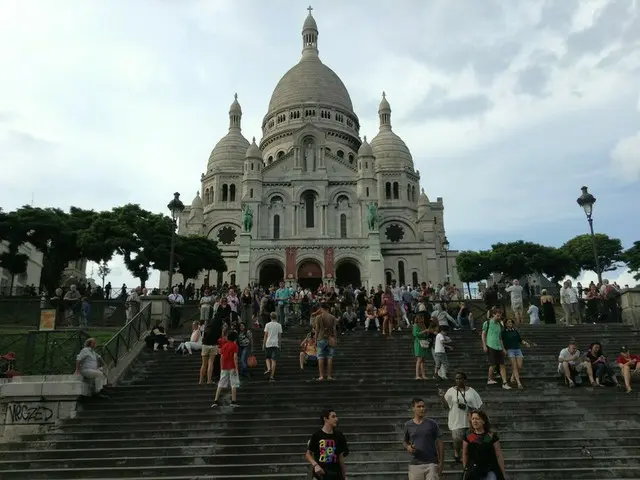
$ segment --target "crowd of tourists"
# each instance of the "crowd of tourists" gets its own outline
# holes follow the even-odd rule
[[[276,382],[283,335],[294,324],[305,326],[305,330],[299,344],[299,365],[302,372],[311,365],[317,368],[319,382],[334,380],[334,357],[340,336],[351,335],[357,330],[391,339],[399,331],[410,328],[417,381],[434,378],[444,381],[449,379],[449,352],[455,347],[449,333],[456,330],[481,328],[482,347],[488,358],[487,385],[500,384],[503,389],[524,388],[521,378],[524,361],[523,349],[536,346],[523,338],[518,328],[524,321],[524,310],[519,283],[515,280],[505,289],[514,318],[506,318],[504,305],[485,297],[489,307],[486,317],[475,319],[468,302],[460,297],[456,288],[445,283],[435,286],[426,282],[414,288],[393,284],[370,289],[348,287],[340,289],[324,285],[313,291],[307,288],[285,286],[284,282],[267,289],[258,287],[244,288],[240,294],[232,287],[216,290],[205,288],[198,297],[200,318],[192,323],[190,337],[181,343],[170,338],[162,326],[157,325],[146,339],[153,350],[174,349],[177,354],[189,355],[199,351],[202,359],[199,378],[199,384],[217,384],[212,408],[220,407],[223,390],[231,390],[231,407],[238,406],[238,387],[257,365],[253,349],[260,344],[266,357],[264,376],[271,382]],[[498,435],[492,429],[478,392],[466,384],[467,378],[464,372],[456,372],[454,386],[439,393],[441,403],[449,410],[448,427],[453,439],[455,462],[463,464],[467,480],[504,480],[506,473]],[[604,355],[601,343],[593,342],[583,354],[573,341],[558,354],[558,373],[571,389],[579,384],[585,374],[592,386],[623,385],[630,393],[632,378],[640,373],[640,358],[623,346],[616,362],[623,381],[619,382],[618,375]],[[415,397],[411,403],[413,418],[405,424],[403,443],[410,456],[409,479],[433,480],[442,472],[444,461],[443,435],[438,424],[425,416],[425,401]],[[346,436],[336,429],[338,418],[335,411],[327,410],[321,414],[322,428],[311,436],[305,456],[316,478],[346,479],[345,458],[349,451]],[[103,380],[89,351],[84,351],[78,358],[79,373],[98,383]],[[180,325],[180,313],[185,300],[178,285],[167,297],[171,309],[172,327]],[[540,323],[540,312],[534,304],[527,309],[530,324]],[[260,338],[254,341],[253,334],[260,331]],[[82,370],[83,361],[89,365]]]

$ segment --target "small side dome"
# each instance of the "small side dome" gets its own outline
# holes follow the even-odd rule
[[[429,202],[429,200],[425,192],[424,188],[422,188],[420,196],[418,203],[419,206],[428,206]]]
[[[250,159],[262,159],[262,153],[256,143],[256,140],[254,136],[251,144],[247,149],[245,158]]]
[[[374,156],[373,151],[370,145],[367,141],[366,135],[358,151],[358,156],[361,157],[372,157]]]
[[[202,209],[203,207],[203,203],[202,201],[199,190],[196,194],[196,195],[191,204],[191,209]]]

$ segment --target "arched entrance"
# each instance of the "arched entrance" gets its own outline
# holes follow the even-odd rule
[[[354,261],[348,260],[344,260],[337,265],[336,272],[336,285],[340,287],[344,287],[351,284],[354,288],[361,286],[361,276],[360,269]]]
[[[280,281],[284,281],[284,270],[281,264],[278,261],[275,260],[271,261],[267,261],[261,265],[259,272],[259,282],[260,286],[267,288],[273,285],[278,285]]]
[[[299,265],[297,275],[298,280],[297,283],[303,288],[308,288],[315,291],[322,283],[322,268],[318,262],[314,260],[305,260]]]

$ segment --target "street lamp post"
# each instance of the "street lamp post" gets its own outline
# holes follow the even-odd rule
[[[445,235],[442,241],[442,247],[445,254],[445,258],[446,274],[447,281],[450,281],[450,275],[448,259],[448,255],[449,247],[450,245],[448,240]]]
[[[180,193],[176,192],[173,199],[167,206],[171,213],[172,223],[172,231],[170,251],[168,281],[169,293],[171,293],[172,289],[175,250],[176,236],[176,229],[178,225],[177,221],[180,215],[185,208],[183,203],[180,199]]]
[[[588,192],[588,187],[584,185],[581,189],[582,193],[577,200],[578,205],[583,208],[586,215],[589,226],[595,263],[596,271],[599,284],[602,284],[602,274],[600,266],[595,236],[593,226],[593,220],[592,218],[593,206],[597,200],[592,194]]]

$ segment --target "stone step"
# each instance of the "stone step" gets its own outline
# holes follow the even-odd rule
[[[232,478],[240,473],[246,478],[267,473],[282,475],[296,474],[300,479],[309,473],[309,464],[303,461],[288,463],[280,462],[276,465],[267,463],[221,464],[208,464],[203,461],[197,465],[197,459],[186,457],[191,463],[187,465],[174,465],[162,458],[156,457],[157,465],[145,467],[117,465],[117,459],[106,466],[74,468],[29,468],[29,479],[63,479],[67,478],[104,479],[107,467],[110,475],[117,474],[118,478],[136,475],[145,479],[152,474],[162,477],[176,474],[196,476],[201,479],[204,474],[216,478]],[[525,459],[506,465],[507,471],[517,475],[511,468],[538,471],[549,467],[557,462],[559,468],[572,471],[574,476],[578,472],[579,478],[589,478],[580,475],[586,469],[596,469],[606,473],[620,469],[632,469],[640,473],[640,457],[626,455],[615,457],[586,457],[569,459],[563,456],[538,459]],[[361,473],[378,474],[383,471],[398,473],[404,472],[406,479],[407,460],[398,458],[395,462],[383,461],[348,461],[349,469]],[[23,469],[2,471],[3,480],[25,479]],[[462,472],[459,466],[451,467],[450,472],[460,476]],[[611,466],[603,470],[604,462]]]
[[[143,442],[149,441],[178,442],[185,444],[191,442],[195,443],[210,439],[218,439],[222,444],[239,439],[241,445],[249,443],[251,438],[261,438],[266,441],[273,437],[273,442],[286,442],[295,437],[304,445],[315,426],[306,424],[288,426],[269,426],[269,436],[253,434],[255,427],[226,426],[236,435],[220,437],[219,432],[226,431],[224,424],[217,429],[213,428],[209,431],[190,431],[185,429],[176,431],[161,429],[137,430],[129,432],[91,432],[35,434],[23,436],[23,441],[38,444],[55,442],[62,448],[75,448],[79,444],[88,440],[97,447],[118,446],[118,441],[131,440]],[[568,423],[560,419],[554,422],[545,421],[523,424],[522,420],[516,421],[496,420],[500,432],[511,433],[510,438],[518,439],[527,434],[533,434],[553,432],[557,435],[573,436],[572,431],[562,430]],[[358,425],[357,429],[345,430],[354,441],[363,441],[381,439],[394,443],[402,436],[403,423],[390,423],[382,425]],[[572,425],[583,430],[628,431],[632,429],[640,429],[640,423],[637,419],[609,421],[605,420],[591,421],[581,421],[571,418]],[[523,433],[520,437],[517,432]]]
[[[213,468],[236,467],[246,465],[246,454],[238,453],[234,455],[217,454],[215,448],[210,452],[197,455],[193,453],[167,456],[154,454],[146,456],[140,454],[116,458],[89,455],[88,457],[17,460],[0,460],[0,468],[7,470],[16,470],[21,468],[38,469],[64,469],[109,468],[115,465],[119,467],[142,468],[169,466],[175,467],[182,466],[186,467],[199,464],[208,464]],[[640,462],[640,457],[631,452],[621,451],[615,447],[606,448],[590,448],[590,456],[584,456],[581,448],[535,449],[531,450],[511,449],[504,449],[506,468],[538,464],[545,460],[550,463],[564,461],[571,463],[583,461],[608,459],[614,464],[636,465]],[[348,457],[349,464],[402,464],[408,457],[401,447],[390,451],[386,448],[378,451],[352,451]],[[303,458],[304,446],[300,446],[297,452],[286,453],[252,454],[252,458],[260,461],[256,465],[268,470],[268,464],[277,464],[281,467],[305,466]],[[445,470],[455,470],[457,466],[451,453],[445,462]]]
[[[5,462],[55,459],[100,458],[114,458],[168,456],[178,456],[183,453],[184,445],[158,447],[154,446],[136,446],[113,448],[91,448],[32,450],[0,450],[0,459]],[[217,441],[202,445],[189,445],[189,453],[194,456],[214,455],[217,459],[241,457],[246,459],[246,450],[252,450],[252,456],[265,458],[275,455],[300,455],[305,443],[283,443],[275,445],[255,445],[251,443],[237,447],[221,445]],[[555,455],[559,452],[566,452],[568,456],[578,456],[586,439],[582,436],[570,438],[552,438],[531,440],[527,439],[519,439],[517,448],[502,448],[510,459],[518,452],[531,453],[536,456],[547,453]],[[596,456],[603,456],[604,452],[628,447],[635,448],[640,441],[640,436],[619,437],[613,438],[599,438],[596,446],[588,446],[589,450]],[[384,441],[348,442],[353,456],[359,452],[405,452],[402,446],[398,441],[394,444]],[[444,436],[445,450],[451,453],[453,446],[450,437]],[[509,440],[508,433],[501,435]]]

